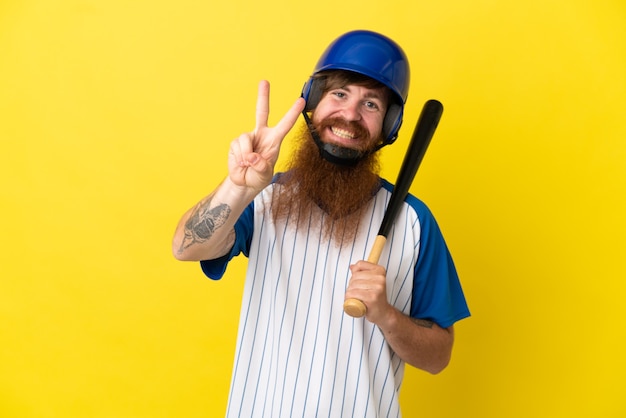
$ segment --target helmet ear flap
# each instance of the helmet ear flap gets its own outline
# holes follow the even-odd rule
[[[319,103],[322,97],[325,85],[325,78],[311,77],[305,84],[301,96],[306,100],[306,105],[304,111],[311,111],[315,109]]]
[[[385,139],[385,144],[387,145],[393,143],[397,138],[399,130],[402,124],[403,116],[403,106],[394,102],[389,104],[385,118],[383,122],[382,132]]]

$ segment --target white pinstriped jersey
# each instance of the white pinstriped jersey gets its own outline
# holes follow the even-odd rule
[[[398,396],[404,372],[404,363],[390,348],[378,327],[363,318],[355,319],[343,313],[344,294],[350,277],[349,266],[359,260],[366,259],[384,215],[392,186],[383,180],[383,186],[372,201],[354,243],[340,247],[322,238],[319,226],[310,224],[297,230],[282,223],[275,225],[269,213],[273,184],[258,196],[236,224],[237,241],[230,255],[219,260],[201,262],[204,272],[215,280],[222,277],[228,260],[241,252],[250,256],[241,312],[236,353],[227,412],[227,417],[401,417]],[[423,203],[411,196],[398,215],[390,233],[379,263],[387,268],[387,294],[391,303],[400,310],[415,317],[432,319],[444,328],[469,315],[455,269],[442,236],[431,214]]]

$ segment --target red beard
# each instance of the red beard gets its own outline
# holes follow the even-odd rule
[[[289,171],[279,181],[282,187],[276,187],[272,207],[272,212],[275,220],[288,219],[296,228],[301,221],[309,221],[311,215],[317,219],[310,219],[322,225],[325,238],[332,238],[337,242],[353,239],[357,232],[361,211],[373,197],[380,187],[378,155],[374,153],[367,155],[354,166],[343,166],[330,163],[321,157],[319,150],[313,141],[307,127],[300,127],[297,146],[287,167]],[[348,128],[361,135],[364,128],[351,126]],[[337,121],[327,121],[320,126],[331,124],[341,126]],[[371,147],[366,146],[360,151],[368,151]],[[363,141],[365,145],[372,141]]]

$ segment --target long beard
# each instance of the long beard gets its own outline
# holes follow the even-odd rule
[[[321,157],[319,150],[311,138],[307,128],[303,125],[298,136],[298,142],[288,166],[288,171],[279,182],[283,186],[276,189],[272,205],[273,220],[286,219],[296,228],[304,221],[320,225],[325,239],[332,238],[335,242],[340,243],[345,240],[352,240],[357,233],[362,212],[368,203],[380,188],[379,167],[378,157],[375,152],[364,158],[354,166],[349,167],[332,164]]]

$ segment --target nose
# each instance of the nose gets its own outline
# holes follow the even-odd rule
[[[344,103],[340,110],[340,116],[349,121],[357,121],[361,119],[361,115],[359,105],[359,100],[349,100]]]

